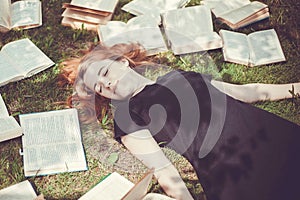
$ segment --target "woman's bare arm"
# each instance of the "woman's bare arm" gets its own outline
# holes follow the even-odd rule
[[[294,86],[294,93],[300,93],[300,83],[278,84],[270,84],[254,83],[241,85],[233,84],[228,83],[220,81],[212,80],[211,82],[214,87],[215,87],[226,94],[238,100],[249,103],[260,101],[265,101],[267,100],[272,101],[284,99],[293,97],[289,91],[290,89],[291,91]]]
[[[155,172],[154,174],[158,181],[160,185],[168,195],[179,200],[186,200],[193,199],[181,177],[177,170],[166,157],[157,143],[153,138],[149,130],[144,129],[127,135],[121,138],[122,142],[130,152],[134,155],[140,160],[149,168],[155,168]]]

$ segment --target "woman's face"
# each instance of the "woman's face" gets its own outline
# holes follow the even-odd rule
[[[83,80],[86,86],[100,95],[110,99],[119,100],[125,99],[131,96],[135,92],[135,88],[132,82],[127,77],[133,70],[130,68],[127,60],[118,61],[107,59],[103,60],[92,63],[87,69],[83,77]]]

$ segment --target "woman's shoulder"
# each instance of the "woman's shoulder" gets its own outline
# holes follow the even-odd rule
[[[157,82],[157,83],[161,83],[166,82],[171,80],[174,81],[178,80],[185,79],[189,81],[200,81],[205,80],[203,81],[208,81],[210,82],[212,78],[212,76],[208,74],[203,74],[198,72],[181,70],[182,69],[176,69],[178,70],[173,70],[162,76],[158,77]]]

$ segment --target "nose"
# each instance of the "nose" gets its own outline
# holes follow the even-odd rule
[[[99,83],[101,83],[104,87],[109,88],[111,84],[111,82],[108,78],[104,77],[102,77],[99,79]]]
[[[107,89],[108,88],[111,86],[111,81],[110,80],[106,80],[104,83],[104,85]]]

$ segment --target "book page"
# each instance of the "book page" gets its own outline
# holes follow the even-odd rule
[[[18,67],[19,74],[23,74],[25,76],[23,77],[28,77],[41,71],[55,64],[54,63],[50,58],[49,58],[31,41],[27,38],[23,39],[22,39],[15,41],[9,43],[2,48],[2,51],[7,55],[9,55],[10,59],[11,60],[15,62],[14,65]]]
[[[0,142],[3,141],[17,137],[22,135],[22,130],[20,126],[13,116],[9,116],[9,114],[4,101],[0,93],[0,128],[1,126],[0,135]]]
[[[100,41],[104,42],[109,40],[111,38],[115,37],[120,34],[124,31],[126,27],[126,23],[125,23],[121,21],[111,21],[104,25],[99,25],[98,29],[98,33],[100,40]]]
[[[218,17],[219,17],[231,23],[231,24],[235,24],[242,20],[267,7],[267,5],[260,2],[253,2],[250,4],[248,4],[240,8],[234,10],[234,11],[219,15]]]
[[[234,25],[231,26],[232,29],[234,29],[246,26],[252,23],[257,22],[264,19],[268,18],[270,16],[269,9],[267,8],[265,8],[261,10],[248,17],[247,18],[242,20]]]
[[[0,142],[3,141],[4,141],[18,137],[22,135],[22,129],[14,117],[10,116],[8,117],[0,117],[0,128],[1,126],[0,135]]]
[[[128,29],[134,30],[135,29],[154,27],[157,28],[161,21],[161,18],[156,16],[157,17],[149,15],[145,14],[145,15],[134,17],[127,21],[126,25]]]
[[[12,11],[11,18],[12,28],[16,28],[18,27],[25,28],[29,28],[36,27],[42,25],[41,16],[41,2],[38,0],[28,0],[26,1],[18,1],[12,4]]]
[[[22,138],[24,167],[25,176],[29,176],[49,174],[69,171],[79,171],[87,169],[83,147],[81,140],[81,135],[78,118],[77,111],[76,109],[67,109],[63,110],[51,111],[38,113],[24,114],[19,116],[22,129],[23,129],[24,134]]]
[[[146,173],[140,181],[133,186],[130,190],[122,199],[122,200],[126,200],[141,199],[147,194],[148,188],[151,181],[154,173],[154,169],[151,169],[150,171]]]
[[[0,115],[1,119],[3,117],[9,117],[9,114],[5,103],[0,93]]]
[[[220,35],[223,41],[223,52],[224,60],[241,64],[248,65],[250,53],[249,48],[247,37],[246,35],[241,33],[230,31],[224,30],[220,30]]]
[[[116,172],[114,172],[107,177],[95,186],[89,191],[80,198],[78,199],[81,200],[96,200],[100,199],[111,200],[118,200],[122,198],[134,185],[134,184]]]
[[[275,30],[273,29],[269,29],[271,30],[258,31],[248,35],[251,49],[251,59],[253,64],[256,65],[260,65],[272,63],[276,62],[285,61],[285,57],[281,47],[280,42],[277,35]]]
[[[4,26],[5,27],[3,31],[4,33],[4,31],[8,31],[11,27],[11,18],[10,20],[11,14],[11,0],[0,0],[0,26]]]
[[[218,17],[226,13],[231,12],[235,9],[239,8],[248,4],[250,4],[250,1],[248,0],[225,0],[227,1],[221,0],[213,0],[215,1],[204,0],[203,4],[206,5],[212,9],[213,14],[217,17]]]
[[[24,181],[0,190],[0,200],[32,200],[36,198],[37,196],[32,186],[28,180],[27,180],[25,181]]]
[[[177,10],[172,10],[167,12],[162,15],[163,19],[163,24],[167,38],[172,49],[175,54],[182,54],[200,51],[218,48],[222,47],[222,43],[221,39],[217,33],[213,29],[213,25],[212,20],[211,13],[208,7],[201,5],[203,6],[196,6],[184,8]],[[195,38],[199,38],[196,41]]]
[[[172,10],[167,12],[163,15],[163,24],[167,35],[168,31],[175,31],[183,35],[187,36],[204,35],[208,33],[212,33],[213,31],[213,27],[211,15],[210,10],[205,6],[192,6],[194,7],[189,7],[176,10]]]
[[[159,15],[159,14],[164,12],[168,10],[171,10],[181,8],[185,6],[190,0],[155,0],[157,1],[149,0],[133,0],[123,6],[122,9],[123,10],[132,14],[137,15],[147,14],[152,15],[155,13],[155,15]]]
[[[70,4],[91,9],[107,12],[113,12],[119,0],[96,0],[98,1],[92,0],[72,0]]]
[[[108,25],[99,26],[98,32],[100,40],[104,42],[105,45],[111,46],[118,43],[126,43],[137,42],[141,44],[147,51],[148,55],[153,54],[151,55],[161,52],[167,51],[167,48],[161,32],[158,26],[159,20],[147,15],[143,15],[141,16],[135,17],[131,19],[126,23],[119,21],[111,21],[106,24]]]
[[[13,59],[11,59],[9,55],[5,53],[5,51],[1,50],[3,51],[0,51],[0,86],[2,86],[8,83],[9,82],[22,79],[23,76],[22,73],[15,68],[15,64]]]

